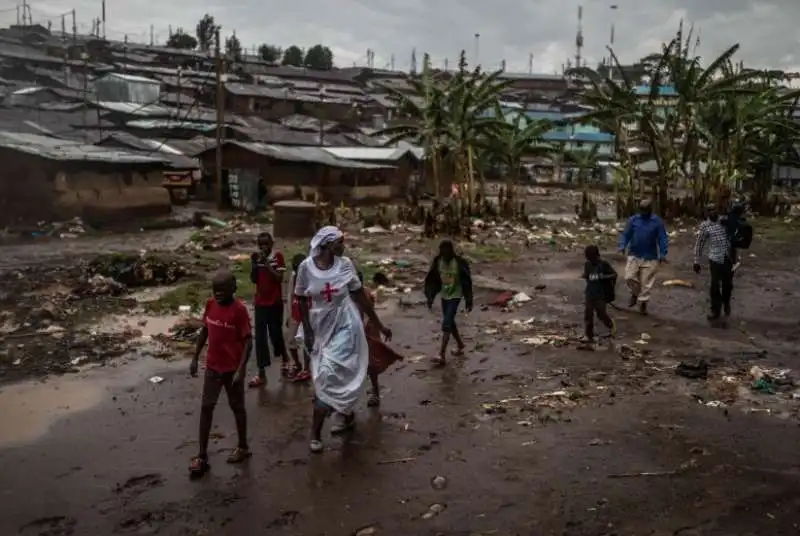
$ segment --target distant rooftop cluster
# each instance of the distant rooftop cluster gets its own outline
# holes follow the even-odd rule
[[[16,26],[0,29],[0,95],[4,96],[0,110],[0,131],[48,136],[94,144],[113,136],[140,151],[149,142],[133,143],[133,139],[175,141],[177,145],[196,139],[206,140],[216,134],[216,58],[206,53],[102,38],[98,36],[53,32],[40,25]],[[386,141],[375,137],[373,133],[397,120],[396,105],[390,90],[406,93],[411,100],[418,99],[404,72],[364,67],[318,70],[277,65],[244,53],[236,63],[225,62],[222,83],[226,139],[242,142],[300,146],[379,147]],[[512,83],[503,96],[506,111],[523,108],[555,118],[565,118],[582,110],[577,104],[576,93],[581,87],[573,78],[559,75],[527,73],[502,73]],[[597,132],[572,131],[554,132],[549,137],[600,143]]]

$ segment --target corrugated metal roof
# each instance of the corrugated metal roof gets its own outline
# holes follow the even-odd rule
[[[332,167],[350,169],[383,169],[392,168],[393,166],[371,164],[338,158],[324,148],[318,147],[311,147],[276,145],[254,142],[242,142],[230,140],[226,140],[223,145],[234,145],[263,156],[277,160],[293,162],[315,163]],[[215,146],[210,148],[203,152],[213,149]]]
[[[293,101],[308,102],[320,102],[346,104],[352,103],[353,99],[351,96],[345,95],[334,96],[328,95],[323,96],[318,93],[308,93],[300,92],[287,88],[280,89],[272,87],[254,84],[226,83],[225,90],[234,95]]]
[[[670,85],[665,85],[659,87],[657,91],[659,96],[666,97],[677,97],[678,95],[677,91],[674,86]],[[641,96],[649,96],[651,92],[651,86],[647,85],[640,85],[635,88],[636,95]]]
[[[396,162],[408,154],[413,152],[410,147],[326,147],[324,150],[341,159],[373,161]]]
[[[154,157],[124,151],[112,150],[101,147],[44,136],[11,132],[0,132],[0,147],[33,155],[50,160],[67,161],[79,161],[103,163],[134,164],[152,165],[165,163],[165,158]]]
[[[145,83],[150,84],[161,85],[160,81],[149,78],[133,75],[122,73],[109,73],[98,79],[100,81],[110,78],[120,80],[127,82],[140,83]]]
[[[201,131],[205,132],[217,129],[214,124],[204,122],[184,121],[177,121],[165,119],[143,119],[141,120],[133,120],[126,123],[127,127],[138,129],[165,129],[176,128]]]

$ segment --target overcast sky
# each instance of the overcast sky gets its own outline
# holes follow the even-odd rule
[[[534,55],[534,72],[552,73],[574,54],[578,5],[583,4],[584,55],[592,66],[605,52],[613,22],[615,26],[615,51],[626,62],[658,50],[661,42],[673,35],[681,18],[700,32],[700,53],[710,56],[738,42],[742,45],[740,56],[749,66],[800,69],[800,0],[574,0],[196,0],[107,0],[107,34],[110,38],[149,41],[149,27],[153,24],[157,43],[166,40],[169,25],[182,26],[193,33],[198,19],[207,12],[214,16],[226,35],[234,30],[246,47],[265,43],[306,47],[319,42],[332,48],[338,66],[364,65],[367,48],[376,51],[376,67],[388,67],[392,54],[397,68],[408,70],[412,49],[416,48],[419,63],[425,50],[440,67],[448,57],[452,67],[462,48],[474,59],[476,33],[480,34],[477,60],[485,67],[498,67],[504,58],[509,71],[527,72],[530,53]],[[56,30],[61,24],[60,14],[76,8],[80,31],[88,31],[92,17],[101,15],[101,0],[35,0],[31,3],[34,23],[51,19]],[[0,9],[0,22],[14,23],[15,12]]]

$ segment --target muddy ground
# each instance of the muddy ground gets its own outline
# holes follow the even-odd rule
[[[533,229],[478,224],[475,244],[463,244],[463,251],[475,262],[477,310],[459,318],[470,351],[443,371],[430,368],[427,358],[436,353],[438,318],[421,305],[420,282],[436,243],[420,239],[414,229],[400,228],[385,234],[348,232],[348,248],[365,272],[389,271],[399,289],[382,293],[380,309],[407,361],[383,376],[384,396],[380,410],[362,410],[353,436],[327,440],[323,456],[307,454],[310,388],[281,383],[273,373],[267,390],[247,393],[253,458],[242,468],[225,466],[225,452],[235,445],[232,418],[223,401],[217,411],[211,473],[203,482],[189,482],[185,465],[194,453],[200,382],[187,374],[190,329],[169,336],[170,327],[192,315],[179,307],[204,299],[203,275],[218,265],[232,265],[239,275],[258,224],[241,225],[235,233],[181,230],[151,234],[163,247],[151,247],[141,234],[113,239],[179,263],[189,272],[164,286],[155,280],[114,294],[75,296],[104,237],[48,242],[45,263],[36,253],[42,246],[12,246],[15,265],[4,270],[0,310],[8,311],[0,361],[0,534],[47,535],[153,534],[432,535],[786,535],[800,533],[800,430],[800,365],[797,361],[799,256],[795,223],[757,220],[757,239],[737,275],[733,317],[714,327],[705,322],[707,279],[691,273],[691,225],[674,224],[670,263],[662,267],[649,318],[628,310],[616,311],[619,337],[589,347],[578,342],[582,317],[581,247],[598,240],[621,272],[623,260],[614,255],[615,226],[539,222]],[[706,380],[676,376],[677,364],[709,364]],[[501,308],[490,304],[504,291],[525,294],[532,299]],[[279,243],[286,251],[297,251],[300,243]],[[676,279],[683,283],[664,287],[659,283]],[[35,313],[45,305],[56,314]],[[232,244],[217,238],[236,234]],[[102,251],[124,251],[113,244]]]

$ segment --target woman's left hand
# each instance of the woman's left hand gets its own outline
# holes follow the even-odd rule
[[[392,337],[392,331],[388,328],[384,326],[380,326],[380,331],[382,335],[386,341],[391,341]]]

